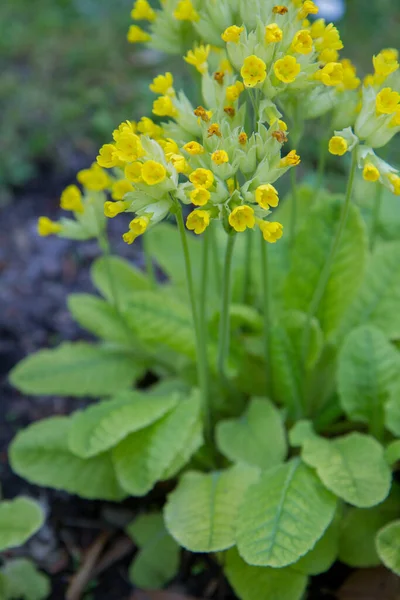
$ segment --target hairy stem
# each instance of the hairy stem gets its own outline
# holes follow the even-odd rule
[[[376,192],[374,202],[371,228],[370,237],[370,248],[372,252],[375,245],[379,227],[379,223],[382,203],[383,185],[379,182],[377,182]]]
[[[227,379],[225,374],[226,360],[229,352],[230,338],[230,311],[231,289],[231,276],[233,252],[236,238],[236,235],[228,235],[226,249],[224,265],[223,280],[222,295],[220,315],[219,334],[218,365],[218,370],[221,378],[221,382],[225,383]]]
[[[243,292],[243,303],[246,304],[250,303],[251,297],[251,268],[253,249],[253,231],[249,230],[246,233],[246,240],[244,264]]]
[[[260,237],[261,259],[261,274],[263,301],[263,317],[264,321],[263,336],[265,355],[267,379],[267,387],[266,389],[268,397],[272,393],[273,385],[271,363],[270,331],[271,327],[269,284],[268,253],[267,244],[261,233]]]
[[[290,243],[292,247],[294,243],[297,223],[297,203],[298,199],[297,192],[297,175],[296,168],[292,167],[290,172],[291,182],[291,208],[290,231]]]

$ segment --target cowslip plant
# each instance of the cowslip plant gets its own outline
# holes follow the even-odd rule
[[[29,481],[93,499],[118,501],[129,496],[145,496],[162,481],[174,482],[165,502],[139,517],[127,528],[139,549],[130,571],[132,581],[143,587],[161,587],[178,573],[180,547],[195,553],[208,553],[218,563],[241,600],[299,600],[306,596],[309,578],[328,570],[337,559],[355,568],[384,564],[399,574],[399,532],[400,490],[393,477],[400,455],[400,319],[400,232],[380,237],[379,226],[384,194],[400,194],[398,171],[374,154],[399,131],[400,85],[396,50],[384,50],[373,58],[374,71],[362,85],[350,60],[338,58],[343,46],[337,28],[317,18],[318,7],[310,0],[262,1],[165,0],[157,11],[144,0],[136,0],[131,17],[149,23],[147,30],[134,23],[127,36],[130,42],[143,42],[173,53],[182,52],[200,82],[201,95],[195,104],[175,88],[171,72],[158,76],[149,87],[156,94],[152,116],[120,124],[100,150],[95,164],[77,175],[79,185],[69,186],[61,195],[61,207],[73,215],[54,223],[42,216],[38,232],[80,239],[97,238],[105,254],[92,266],[92,280],[100,295],[74,294],[67,300],[73,318],[99,341],[66,343],[26,358],[11,373],[11,382],[26,394],[90,397],[97,400],[84,410],[35,423],[17,435],[10,447],[11,467]],[[352,155],[346,193],[334,194],[306,183],[298,185],[295,176],[306,121],[329,113],[335,132],[328,130],[330,153],[337,156]],[[126,218],[126,244],[142,239],[147,269],[143,274],[125,260],[111,255],[106,232],[107,218]],[[353,199],[359,195],[358,166],[371,201],[362,211]],[[292,192],[280,202],[281,181],[289,170],[292,175]],[[150,371],[154,384],[143,388],[143,376]],[[154,262],[167,277],[156,279]]]

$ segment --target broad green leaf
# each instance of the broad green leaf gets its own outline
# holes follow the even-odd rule
[[[21,391],[28,394],[39,395],[82,396],[105,396],[130,387],[133,383],[143,372],[141,365],[129,354],[120,350],[81,342],[71,343],[67,342],[54,349],[40,351],[27,357],[12,370],[10,377],[11,383]]]
[[[165,527],[162,515],[158,513],[154,514],[141,515],[132,523],[128,527],[127,531],[135,543],[139,546],[140,550],[135,556],[129,570],[130,579],[133,584],[144,589],[157,589],[161,588],[176,575],[179,567],[180,551],[180,547],[169,534]]]
[[[400,576],[400,520],[390,523],[380,530],[376,539],[376,545],[379,556],[386,567],[393,571],[395,573]]]
[[[400,490],[395,486],[390,496],[382,503],[369,509],[349,508],[341,522],[341,526],[339,542],[339,559],[350,566],[356,568],[367,568],[377,566],[381,563],[377,552],[375,542],[376,535],[380,529],[395,518],[399,514],[400,498]]]
[[[233,462],[243,462],[262,469],[267,469],[283,462],[287,452],[287,447],[284,424],[280,413],[271,402],[257,397],[251,401],[246,412],[241,418],[218,422],[216,433],[217,444],[221,452]]]
[[[9,548],[22,545],[28,539],[43,525],[44,520],[44,516],[43,512],[37,503],[25,497],[20,497],[13,500],[0,502],[0,552]]]
[[[88,458],[101,453],[115,446],[129,434],[144,428],[156,421],[176,406],[179,399],[178,394],[171,394],[167,396],[153,396],[149,394],[126,391],[119,394],[113,399],[100,402],[93,405],[83,411],[75,413],[73,416],[69,434],[69,447],[74,454],[83,458]]]
[[[385,458],[387,462],[389,465],[393,465],[399,461],[400,461],[400,440],[395,440],[389,444],[385,450]]]
[[[388,401],[385,406],[385,424],[388,430],[392,432],[396,437],[400,437],[400,372],[399,374],[398,381],[394,384],[390,392]]]
[[[308,580],[307,576],[289,567],[277,569],[266,567],[259,567],[251,566],[244,561],[239,555],[236,549],[233,548],[227,552],[224,571],[238,598],[242,600],[301,600],[305,592]]]
[[[115,308],[104,300],[95,296],[88,294],[71,294],[68,298],[67,304],[73,318],[80,326],[98,337],[107,341],[114,342],[125,345],[131,345],[133,341],[132,333]]]
[[[336,516],[321,538],[316,544],[313,549],[304,556],[296,563],[292,565],[292,568],[306,575],[314,576],[328,571],[337,559],[339,547],[339,520]]]
[[[17,558],[6,562],[5,566],[1,570],[0,574],[3,586],[4,599],[9,600],[16,599],[29,600],[45,600],[50,595],[50,582],[48,577],[37,570],[33,563],[29,560],[24,558]]]
[[[385,460],[383,448],[373,437],[358,433],[353,433],[330,441],[318,437],[310,438],[304,441],[302,453],[303,460],[310,466],[315,468],[324,485],[335,494],[350,504],[362,508],[371,507],[383,501],[388,495],[391,484],[391,472]]]
[[[250,487],[244,497],[237,519],[237,543],[240,554],[247,563],[257,566],[268,566],[279,568],[292,564],[311,550],[327,529],[333,518],[336,507],[336,498],[321,483],[313,471],[297,458],[287,463],[264,472],[258,482]]]
[[[151,289],[151,284],[145,275],[130,263],[124,259],[114,256],[109,257],[102,257],[96,260],[91,269],[91,274],[92,280],[95,286],[108,301],[113,305],[117,300],[117,304],[120,309],[126,304],[131,294],[138,291]]]
[[[325,265],[338,227],[342,210],[342,202],[338,199],[328,199],[322,205],[318,205],[310,211],[306,220],[295,238],[290,259],[291,269],[288,275],[285,287],[285,307],[308,313]],[[316,315],[324,333],[328,336],[336,330],[361,283],[367,255],[367,240],[364,224],[357,208],[353,205],[350,210],[349,217],[335,256],[328,281]]]
[[[340,336],[344,335],[353,328],[366,323],[374,325],[380,329],[391,339],[400,339],[400,313],[398,309],[400,301],[400,242],[394,242],[378,246],[368,264],[364,280],[358,294],[351,306],[341,328]]]
[[[203,424],[201,420],[197,420],[192,427],[187,430],[186,436],[186,440],[180,453],[176,455],[173,461],[163,473],[161,477],[163,481],[174,477],[186,466],[194,454],[200,449],[203,444]]]
[[[350,419],[366,423],[373,429],[377,425],[383,426],[385,405],[388,399],[391,387],[396,380],[400,381],[400,354],[390,343],[382,332],[374,326],[365,325],[358,328],[350,333],[340,351],[338,366],[338,386],[341,406]]]
[[[90,459],[83,459],[76,457],[68,448],[68,438],[73,419],[66,417],[53,417],[33,424],[17,434],[10,446],[10,462],[13,469],[18,475],[35,484],[65,491],[89,499],[122,500],[126,495],[119,485],[115,475],[110,454],[102,454]]]
[[[238,465],[228,470],[205,474],[193,471],[182,475],[177,488],[169,496],[164,511],[164,516],[167,529],[180,545],[193,552],[214,552],[224,550],[234,545],[239,506],[246,490],[258,477],[259,473],[257,469],[243,465]]]
[[[314,437],[316,435],[313,426],[312,422],[308,420],[300,420],[293,426],[289,433],[289,442],[292,447],[301,447],[307,439]]]
[[[135,432],[129,435],[113,449],[113,458],[118,479],[123,488],[132,495],[141,496],[149,492],[157,481],[162,479],[170,468],[186,449],[188,430],[191,430],[200,419],[200,396],[196,393],[186,400],[181,400],[176,407],[155,423],[148,427]]]

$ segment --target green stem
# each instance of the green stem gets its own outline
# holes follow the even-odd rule
[[[174,201],[176,209],[175,214],[181,241],[185,264],[186,278],[195,332],[197,351],[197,369],[199,386],[202,398],[203,410],[205,425],[205,435],[212,448],[213,446],[212,426],[208,374],[208,361],[207,350],[201,324],[199,320],[199,313],[197,307],[194,283],[189,249],[187,240],[187,236],[183,218],[182,209],[181,205],[176,201]]]
[[[372,252],[375,245],[379,227],[380,213],[381,212],[382,200],[383,187],[381,183],[377,182],[376,194],[375,197],[373,211],[371,230],[370,237],[370,248]]]
[[[315,193],[315,198],[314,203],[318,200],[319,195],[323,185],[328,154],[328,138],[323,137],[321,143],[320,149],[320,153],[318,165],[317,178],[317,183]]]
[[[148,239],[145,233],[142,238],[142,247],[144,255],[145,263],[146,270],[147,276],[152,286],[155,287],[156,281],[155,273],[152,259],[149,247]]]
[[[208,229],[209,230],[210,244],[211,248],[212,260],[214,268],[214,275],[216,288],[218,295],[221,291],[221,284],[220,261],[219,254],[218,245],[215,228],[218,224],[216,221],[215,223],[211,223]]]
[[[115,284],[115,280],[114,278],[109,260],[111,257],[111,251],[107,233],[104,229],[98,236],[98,242],[103,254],[105,261],[105,266],[106,274],[109,284],[112,300],[117,313],[121,316],[118,296]]]
[[[290,172],[291,182],[291,208],[290,231],[290,242],[291,246],[293,246],[295,238],[297,222],[297,204],[298,200],[297,191],[297,178],[296,167],[292,167]]]
[[[332,268],[336,255],[347,221],[350,209],[354,182],[357,165],[357,152],[353,151],[352,161],[349,176],[345,201],[343,207],[342,212],[337,230],[327,258],[314,293],[307,316],[304,332],[303,341],[303,362],[305,365],[306,359],[308,354],[312,320],[316,315],[328,284]]]
[[[209,254],[209,249],[210,233],[209,228],[203,233],[202,246],[202,255],[201,262],[202,266],[201,271],[200,292],[199,321],[199,330],[201,335],[204,336],[204,343],[207,347],[207,302],[208,280]]]
[[[229,352],[230,338],[230,310],[231,288],[231,276],[233,252],[236,238],[236,234],[228,235],[224,265],[222,297],[220,314],[219,335],[218,364],[218,370],[221,378],[221,382],[225,384],[227,380],[225,372],[226,360]]]
[[[246,233],[246,241],[244,264],[244,269],[243,292],[243,304],[250,304],[251,294],[251,271],[253,243],[253,231],[249,230]]]
[[[263,336],[265,355],[267,379],[267,397],[272,393],[273,385],[271,363],[270,331],[271,327],[270,316],[269,276],[268,261],[268,250],[267,246],[268,242],[266,242],[261,233],[260,237],[261,259],[261,275],[263,298],[263,317],[264,321]]]

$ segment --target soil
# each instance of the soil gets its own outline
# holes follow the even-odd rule
[[[70,171],[60,175],[47,165],[42,166],[38,177],[23,189],[15,189],[12,203],[0,210],[0,394],[2,406],[0,417],[0,479],[4,498],[12,498],[20,494],[36,498],[46,511],[47,521],[42,530],[20,549],[3,554],[5,558],[9,556],[29,556],[51,577],[52,589],[51,600],[63,599],[73,576],[100,545],[103,555],[109,559],[102,572],[91,578],[82,597],[88,600],[128,600],[132,593],[127,572],[135,550],[121,530],[143,506],[155,505],[165,493],[164,488],[156,489],[151,496],[139,502],[133,499],[119,505],[102,502],[87,501],[64,493],[32,486],[12,473],[8,465],[7,446],[17,432],[30,423],[57,414],[67,414],[84,405],[84,401],[68,398],[23,396],[10,386],[6,374],[23,357],[41,348],[55,345],[63,340],[75,340],[89,337],[72,320],[66,308],[66,297],[73,292],[93,292],[89,272],[90,266],[99,253],[96,242],[78,243],[53,237],[41,238],[36,233],[37,217],[43,214],[57,219],[59,197],[63,188],[74,180],[74,173],[89,162],[82,158],[71,161]],[[213,562],[208,558],[184,553],[181,570],[172,590],[182,594],[218,600],[235,600],[234,595]],[[336,565],[328,574],[314,578],[309,591],[309,600],[329,600],[336,597],[334,592],[344,581],[350,571],[342,565]],[[124,224],[120,219],[110,221],[110,238],[114,251],[141,266],[143,262],[139,246],[129,247],[121,241]]]

